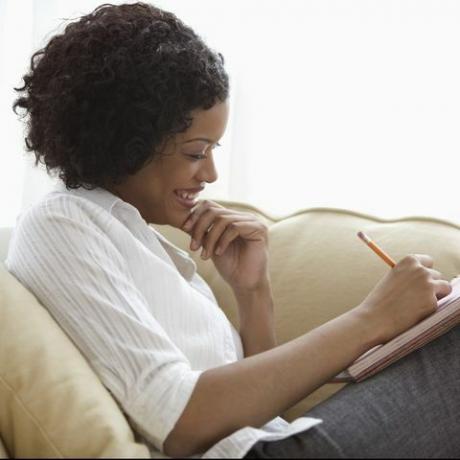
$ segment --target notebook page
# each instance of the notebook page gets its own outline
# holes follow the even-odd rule
[[[358,375],[368,367],[392,357],[399,349],[403,352],[409,348],[414,349],[418,338],[423,344],[427,343],[426,337],[435,336],[438,324],[444,332],[450,324],[450,319],[458,311],[460,311],[460,279],[457,278],[452,281],[452,293],[438,301],[438,307],[437,311],[407,331],[403,333],[386,344],[374,349],[373,352],[366,355],[357,360],[350,366],[348,370],[352,376]]]
[[[454,278],[451,282],[453,292],[438,301],[437,311],[424,320],[386,344],[376,346],[358,358],[348,369],[336,376],[333,382],[342,382],[351,381],[362,374],[384,366],[386,361],[391,363],[423,345],[445,332],[452,326],[450,323],[455,323],[456,319],[452,317],[456,310],[460,310],[460,278]],[[457,303],[458,305],[447,309],[450,311],[443,311],[453,303]]]

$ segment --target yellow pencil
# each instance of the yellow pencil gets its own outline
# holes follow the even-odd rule
[[[374,242],[364,233],[360,231],[360,232],[357,233],[358,237],[365,243],[380,257],[389,265],[393,268],[396,264],[396,262],[387,254]]]

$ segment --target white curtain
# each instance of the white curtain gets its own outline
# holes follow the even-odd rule
[[[158,0],[153,3],[175,13],[194,28],[211,46],[224,54],[231,77],[232,92],[230,124],[217,155],[220,180],[208,188],[208,197],[247,201],[274,214],[285,214],[301,208],[323,206],[347,208],[389,218],[407,215],[428,215],[460,222],[459,190],[460,116],[460,2],[452,0],[260,0]],[[43,0],[0,0],[0,109],[2,166],[0,172],[0,226],[13,225],[16,215],[48,191],[52,183],[41,170],[36,170],[24,159],[21,126],[10,109],[14,95],[11,88],[19,83],[32,51],[42,46],[57,31],[64,18],[72,18],[90,11],[102,2],[90,0],[59,1]]]

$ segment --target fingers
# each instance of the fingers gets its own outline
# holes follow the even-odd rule
[[[442,273],[432,268],[434,264],[433,258],[427,255],[419,254],[413,254],[415,255],[410,255],[401,260],[398,265],[402,268],[412,270],[420,276],[420,278],[424,279],[432,293],[438,300],[451,293],[452,287],[450,283],[442,278]]]
[[[443,279],[441,272],[433,269],[424,269],[426,270],[430,280],[430,285],[437,300],[442,298],[451,293],[452,287],[449,281]]]
[[[234,222],[229,223],[225,228],[223,232],[219,234],[216,232],[211,231],[210,234],[214,233],[212,241],[206,241],[206,246],[202,257],[206,259],[214,254],[219,255],[223,254],[227,248],[229,244],[240,236],[238,225],[242,222]]]
[[[190,234],[192,238],[190,248],[193,251],[203,247],[202,258],[206,259],[216,253],[217,245],[222,235],[226,234],[223,246],[225,250],[231,242],[240,234],[237,230],[245,229],[245,234],[250,235],[252,230],[259,230],[259,221],[252,214],[230,210],[211,201],[205,200],[198,205],[193,211],[182,227],[183,230]],[[232,225],[241,222],[246,222],[246,226],[240,227]],[[264,224],[260,223],[260,226],[265,228]]]
[[[204,200],[199,203],[192,211],[190,215],[184,223],[182,229],[188,233],[192,230],[194,226],[202,215],[211,209],[219,209],[226,210],[225,208],[218,204],[209,200]]]
[[[405,257],[399,262],[399,265],[405,266],[416,265],[420,264],[421,265],[428,268],[432,268],[434,263],[433,259],[431,256],[423,254],[413,254]]]
[[[434,264],[433,258],[431,256],[422,254],[415,254],[414,257],[424,266],[428,268],[432,268]]]
[[[253,221],[240,221],[238,222],[234,221],[228,225],[223,233],[220,237],[218,241],[217,246],[214,252],[217,256],[223,254],[231,243],[242,234],[247,227],[253,227],[257,224]]]
[[[441,272],[437,271],[438,270],[432,269],[427,268],[425,269],[427,273],[430,277],[431,279],[435,280],[439,280],[443,277],[442,276]]]
[[[225,215],[218,218],[209,231],[204,235],[202,243],[203,249],[202,255],[203,260],[215,254],[220,256],[228,246],[229,243],[241,235],[241,229],[244,228],[240,224],[247,226],[253,224],[253,220],[248,219],[246,216],[234,215]],[[224,246],[221,239],[225,237],[224,241],[228,243]]]
[[[199,216],[194,218],[195,222],[194,227],[189,231],[192,237],[191,246],[191,250],[195,250],[202,246],[205,235],[217,224],[220,228],[225,225],[227,219],[228,213],[225,209],[209,208],[209,209],[202,211]]]
[[[435,293],[436,297],[438,300],[448,295],[452,292],[452,286],[449,281],[444,280],[440,280],[435,283]]]

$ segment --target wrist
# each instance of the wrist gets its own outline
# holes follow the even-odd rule
[[[266,306],[267,302],[272,305],[272,301],[273,297],[272,294],[271,285],[268,279],[256,287],[248,289],[249,288],[233,288],[233,291],[236,298],[239,306],[245,308]]]
[[[358,325],[361,336],[362,343],[369,349],[381,344],[385,341],[383,339],[384,334],[381,326],[381,322],[372,311],[363,304],[360,304],[359,306],[349,311],[349,314]]]
[[[257,289],[243,290],[238,290],[234,292],[238,303],[239,331],[242,340],[245,357],[251,356],[270,349],[276,346],[276,336],[274,324],[274,304],[270,284],[267,283]]]
[[[232,290],[236,296],[245,296],[243,297],[261,295],[265,293],[270,292],[271,294],[271,282],[268,274],[255,284],[249,287],[245,286],[231,285]]]
[[[237,301],[240,326],[242,330],[253,327],[254,324],[263,323],[273,325],[274,317],[274,304],[272,292],[270,284],[268,283],[258,289],[256,289],[235,291],[235,296]]]

